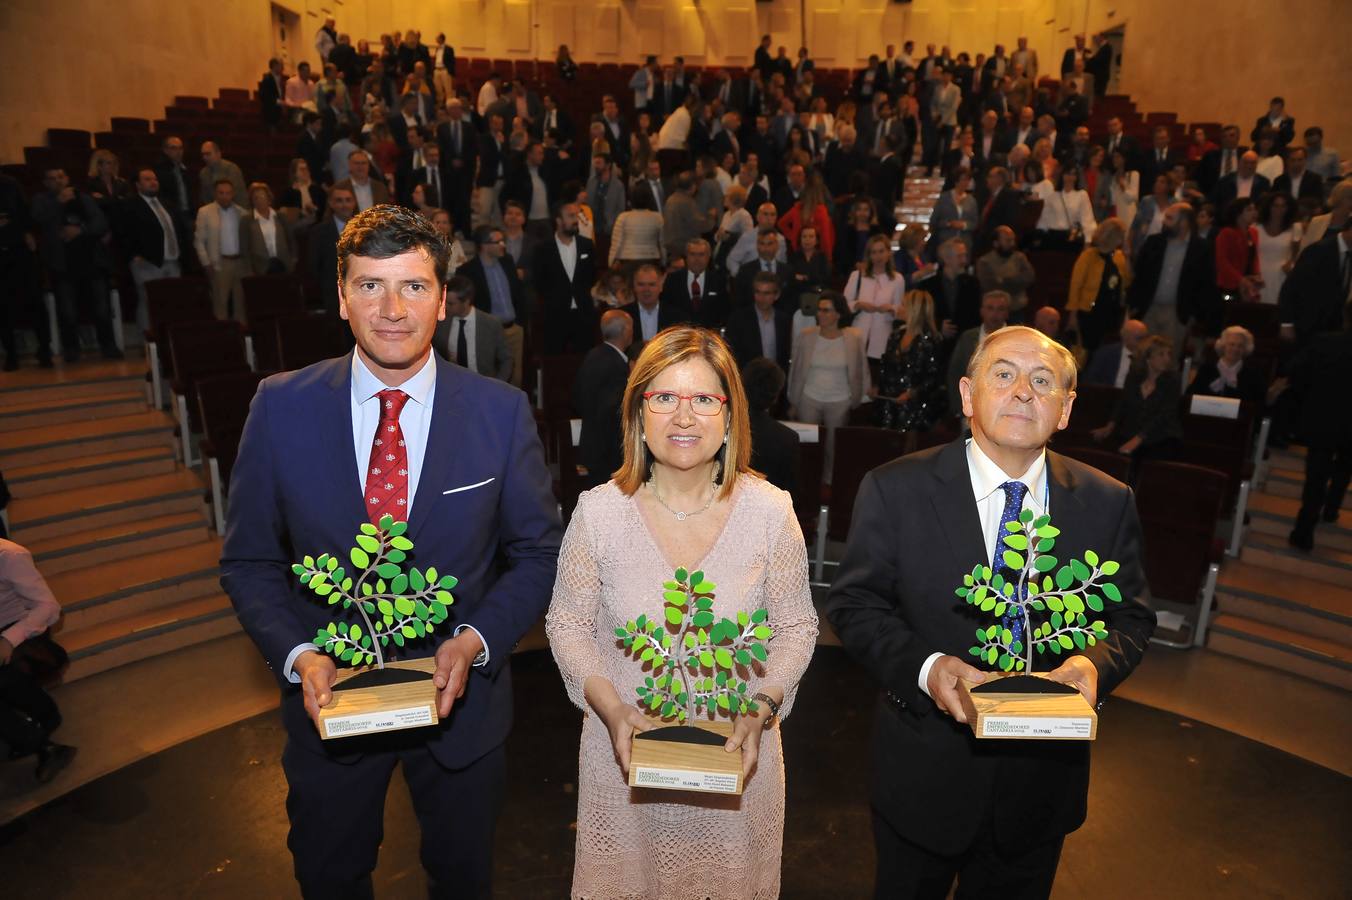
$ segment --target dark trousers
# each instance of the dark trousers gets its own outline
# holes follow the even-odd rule
[[[51,359],[50,322],[41,302],[31,255],[24,249],[0,250],[0,342],[7,360],[17,360],[18,354],[16,331],[19,321],[25,318],[34,331],[37,341],[37,356],[39,360]]]
[[[0,741],[7,747],[11,759],[35,754],[46,745],[52,732],[61,724],[61,717],[55,702],[28,674],[12,664],[0,667]]]
[[[420,860],[427,874],[430,898],[490,898],[491,889],[493,837],[505,790],[505,752],[501,745],[464,769],[450,770],[441,766],[420,740],[390,737],[392,749],[366,753],[350,764],[313,753],[288,740],[282,761],[288,784],[287,811],[290,824],[288,843],[302,895],[309,900],[368,900],[374,896],[371,879],[383,833],[384,802],[395,764],[401,764],[421,830]]]
[[[956,900],[984,900],[997,897],[1003,900],[1043,900],[1050,896],[1064,838],[1059,836],[1017,853],[1006,853],[996,845],[993,824],[983,829],[972,846],[963,853],[952,857],[935,854],[907,840],[896,832],[889,823],[874,810],[873,822],[877,860],[874,900],[944,900],[957,878]]]
[[[63,354],[68,361],[77,359],[80,351],[79,330],[79,308],[82,297],[87,300],[91,317],[94,323],[100,350],[110,354],[117,351],[110,305],[107,277],[98,271],[81,277],[49,270],[49,280],[56,300],[56,314]]]
[[[1307,448],[1305,481],[1302,493],[1302,503],[1297,519],[1296,530],[1307,535],[1312,533],[1321,513],[1336,515],[1344,500],[1352,477],[1352,445],[1334,446],[1312,446]]]

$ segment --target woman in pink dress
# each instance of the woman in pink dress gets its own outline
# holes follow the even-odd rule
[[[552,603],[546,621],[549,641],[570,697],[584,712],[579,765],[579,801],[573,899],[747,900],[778,897],[784,814],[784,772],[778,720],[787,716],[816,642],[817,618],[810,597],[805,545],[789,496],[751,472],[748,410],[738,370],[727,345],[712,331],[676,326],[649,341],[631,373],[622,404],[624,464],[611,481],[581,495],[564,540]],[[626,656],[614,632],[639,615],[662,609],[662,584],[680,567],[703,570],[717,586],[714,614],[723,618],[765,607],[774,633],[767,662],[739,669],[759,707],[756,713],[736,717],[727,750],[742,749],[746,788],[741,797],[628,787],[627,772],[633,733],[671,724],[645,715],[634,701],[649,666]]]

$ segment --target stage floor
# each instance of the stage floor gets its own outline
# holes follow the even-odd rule
[[[1226,731],[1123,700],[1110,700],[1101,716],[1087,825],[1067,839],[1054,898],[1344,898],[1352,875],[1347,834],[1352,833],[1352,779]],[[279,762],[284,733],[274,711],[189,741],[99,779],[0,830],[6,896],[58,898],[284,898],[297,896],[286,849],[285,786]],[[853,898],[870,896],[873,862],[867,795],[869,733],[875,692],[864,673],[837,648],[819,647],[785,731],[788,783],[783,898]],[[579,716],[567,700],[547,650],[514,657],[518,725],[508,744],[510,788],[498,833],[496,896],[513,899],[566,897],[571,877]],[[379,897],[423,897],[416,824],[405,787],[396,775],[386,807],[385,841],[375,879]]]

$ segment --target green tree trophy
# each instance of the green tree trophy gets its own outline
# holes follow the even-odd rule
[[[405,535],[408,525],[385,514],[376,526],[364,522],[347,557],[354,570],[350,575],[337,557],[326,553],[316,558],[308,556],[291,568],[301,582],[329,605],[354,614],[357,621],[332,622],[317,631],[312,642],[339,661],[358,668],[338,675],[330,704],[319,711],[320,737],[327,739],[434,725],[437,721],[434,657],[395,661],[384,658],[386,653],[433,634],[435,627],[446,621],[456,577],[439,574],[436,569],[400,568],[414,544]]]
[[[976,641],[967,654],[998,671],[981,684],[961,680],[959,691],[970,726],[978,738],[1006,738],[1094,740],[1097,732],[1097,714],[1074,687],[1033,674],[1035,658],[1081,652],[1108,636],[1104,621],[1089,616],[1103,611],[1106,602],[1121,603],[1119,587],[1105,580],[1119,571],[1119,563],[1100,560],[1096,552],[1086,549],[1083,560],[1073,558],[1064,566],[1050,554],[1060,533],[1047,514],[1036,518],[1031,510],[1024,509],[1017,520],[1006,523],[1001,558],[1008,576],[978,563],[956,591],[957,597],[1000,621],[975,630]]]
[[[749,695],[744,673],[767,659],[765,643],[773,637],[766,609],[737,613],[734,619],[716,619],[713,612],[715,584],[707,580],[704,572],[679,568],[663,586],[663,611],[657,618],[642,615],[614,632],[625,652],[645,665],[644,683],[636,687],[638,702],[647,714],[672,724],[634,735],[628,782],[633,786],[739,795],[743,789],[741,751],[727,752],[722,747],[732,732],[732,723],[717,717],[757,712],[759,706]]]

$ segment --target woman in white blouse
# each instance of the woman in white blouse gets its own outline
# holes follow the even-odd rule
[[[811,111],[804,118],[804,123],[807,129],[818,133],[818,145],[824,147],[828,141],[835,139],[835,118],[828,110],[826,98],[818,95],[812,102]]]
[[[1064,249],[1077,250],[1091,239],[1097,226],[1090,199],[1085,191],[1080,189],[1078,169],[1068,165],[1058,173],[1059,186],[1051,179],[1046,179],[1033,187],[1032,194],[1043,201],[1043,208],[1035,228],[1038,245],[1043,249]]]
[[[618,263],[627,263],[636,268],[638,264],[646,261],[665,266],[665,251],[663,235],[663,216],[655,209],[655,201],[648,190],[635,190],[633,194],[631,209],[619,215],[613,225],[609,255],[609,264],[613,267]]]
[[[1109,171],[1100,177],[1107,181],[1107,207],[1103,217],[1114,216],[1125,222],[1132,222],[1135,218],[1140,195],[1140,173],[1129,168],[1129,162],[1122,150],[1115,150],[1111,156]]]
[[[876,369],[885,350],[892,331],[892,326],[905,291],[905,279],[895,268],[889,240],[886,235],[875,235],[866,243],[865,260],[860,262],[847,281],[844,292],[850,311],[855,314],[854,325],[865,337],[865,351],[871,369]]]
[[[855,328],[841,326],[849,315],[849,308],[842,293],[826,289],[819,294],[816,312],[817,326],[803,329],[796,339],[788,380],[789,416],[802,422],[825,425],[823,481],[830,484],[834,453],[835,429],[846,424],[850,410],[858,406],[868,391],[870,379],[864,348],[864,335]]]
[[[268,185],[262,182],[253,182],[249,187],[250,215],[240,217],[239,234],[241,251],[251,275],[282,274],[292,271],[295,263],[295,252],[286,224],[272,207],[273,195]]]

